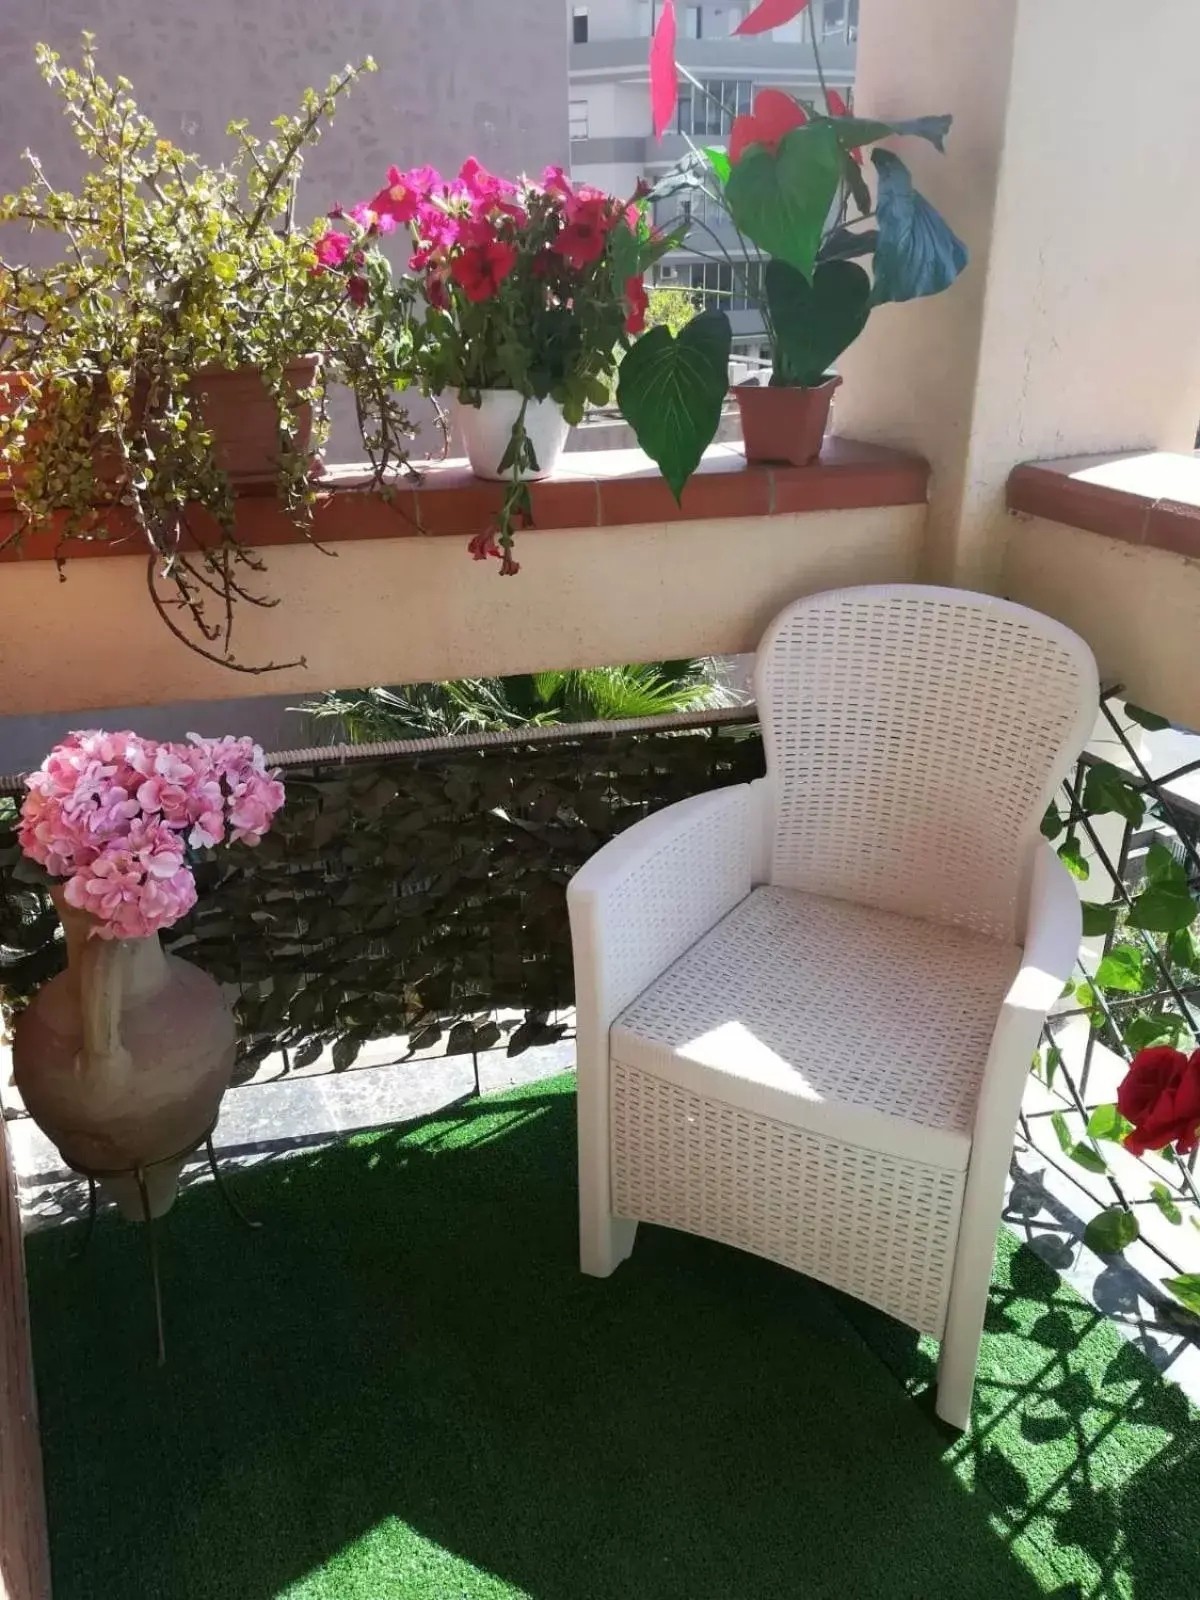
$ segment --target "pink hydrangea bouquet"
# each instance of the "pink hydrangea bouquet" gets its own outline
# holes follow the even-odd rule
[[[188,854],[229,841],[258,845],[284,800],[284,786],[266,768],[262,749],[248,738],[204,739],[192,733],[187,743],[159,742],[128,732],[83,731],[67,736],[28,779],[19,828],[20,845],[53,879],[64,880],[66,903],[95,917],[94,935],[111,939],[142,938],[178,922],[195,904],[197,892]]]

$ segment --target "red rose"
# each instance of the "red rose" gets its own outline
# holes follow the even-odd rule
[[[1153,1046],[1138,1052],[1118,1090],[1117,1105],[1119,1112],[1134,1126],[1123,1142],[1135,1156],[1174,1143],[1178,1154],[1190,1154],[1200,1140],[1200,1049],[1189,1058],[1170,1046]]]

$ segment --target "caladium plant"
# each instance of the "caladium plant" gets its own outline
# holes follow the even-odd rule
[[[803,101],[775,88],[759,92],[750,111],[733,119],[727,148],[695,148],[662,178],[651,195],[657,202],[702,196],[726,214],[749,248],[746,256],[731,256],[718,230],[707,230],[706,249],[722,250],[738,293],[757,305],[771,347],[773,386],[819,387],[840,355],[859,336],[875,306],[929,296],[950,287],[968,263],[967,248],[918,189],[904,160],[882,141],[919,137],[941,151],[952,121],[949,114],[894,121],[856,116],[838,91],[826,84],[815,37],[812,42],[822,87],[821,103]],[[622,409],[677,493],[714,436],[721,409],[712,403],[720,345],[711,323],[725,314],[708,310],[699,315],[705,331],[686,340],[658,339],[622,370]],[[675,65],[673,0],[665,0],[651,50],[651,94],[656,132],[661,135],[673,114],[679,68]],[[804,12],[808,0],[763,0],[741,23],[738,32],[755,33],[779,26]],[[698,348],[707,353],[702,381],[679,382],[680,373],[696,371]],[[673,403],[667,413],[652,404],[651,395],[669,388]],[[865,176],[864,151],[870,146],[874,185]],[[653,427],[644,433],[636,418],[653,413]],[[693,78],[693,94],[708,92]]]

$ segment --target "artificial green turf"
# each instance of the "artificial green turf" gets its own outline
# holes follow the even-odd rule
[[[209,1184],[184,1195],[162,1231],[170,1365],[154,1368],[142,1238],[131,1225],[105,1221],[82,1264],[68,1261],[76,1227],[33,1236],[28,1253],[57,1600],[859,1600],[1194,1599],[1200,1592],[1200,1429],[1180,1394],[1033,1255],[1003,1235],[972,1435],[957,1441],[931,1415],[929,1344],[789,1271],[701,1240],[643,1227],[632,1259],[605,1283],[580,1277],[576,1264],[572,1081],[565,1078],[238,1176],[238,1196],[267,1222],[254,1236],[236,1227]]]

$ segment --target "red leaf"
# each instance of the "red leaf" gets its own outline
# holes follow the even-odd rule
[[[760,4],[745,17],[734,31],[740,35],[758,34],[782,25],[792,20],[806,8],[809,0],[761,0]]]
[[[830,115],[835,117],[852,115],[850,109],[841,93],[836,88],[829,88],[826,93],[827,107]],[[850,153],[855,162],[862,167],[864,159],[861,148],[853,148]]]
[[[675,56],[676,20],[673,0],[665,0],[652,40],[649,60],[651,101],[655,138],[661,140],[675,113],[678,90]]]
[[[764,89],[755,96],[752,114],[738,116],[732,125],[728,155],[732,164],[737,162],[749,144],[760,143],[774,150],[787,132],[806,123],[808,119],[802,107],[789,95],[779,89]]]

